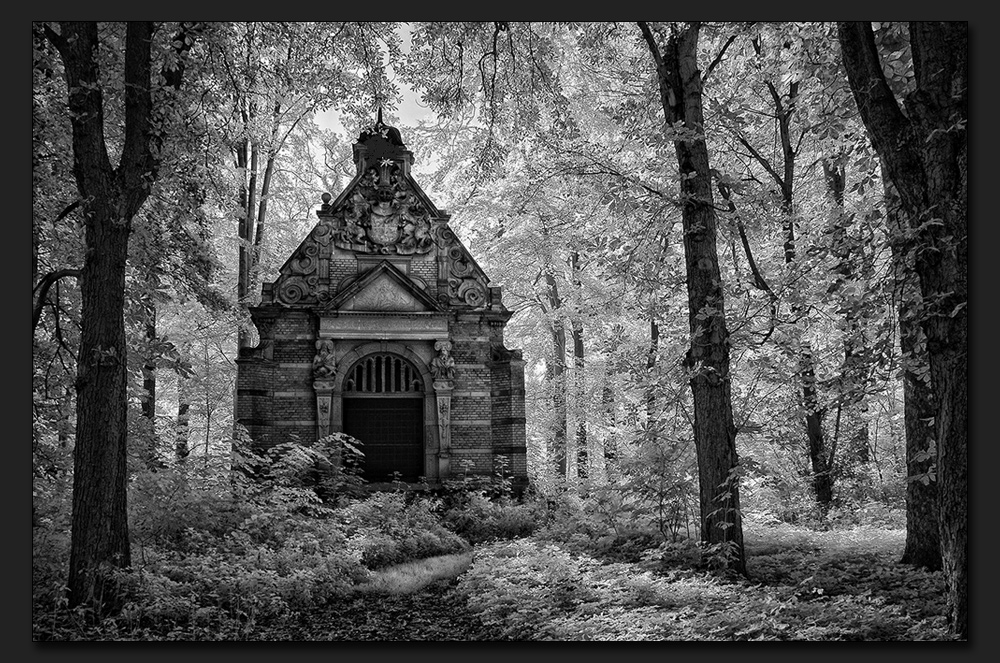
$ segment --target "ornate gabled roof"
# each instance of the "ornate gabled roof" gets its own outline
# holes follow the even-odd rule
[[[380,108],[377,123],[360,133],[354,152],[358,173],[336,199],[324,192],[321,207],[317,212],[320,221],[280,269],[280,274],[273,284],[265,284],[261,304],[327,307],[331,299],[339,295],[321,263],[343,253],[422,258],[438,260],[440,279],[447,278],[447,286],[432,283],[438,301],[446,305],[477,309],[486,307],[502,310],[498,289],[489,288],[489,279],[448,225],[449,215],[437,208],[410,175],[413,154],[406,149],[398,130],[384,124]]]

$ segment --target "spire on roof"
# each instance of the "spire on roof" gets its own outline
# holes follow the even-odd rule
[[[386,125],[383,120],[383,109],[381,103],[378,107],[376,125],[362,131],[358,141],[365,142],[370,138],[375,136],[379,136],[387,141],[394,146],[401,147],[405,146],[402,140],[399,130],[394,127]]]
[[[409,175],[409,168],[413,161],[413,155],[406,147],[398,129],[385,124],[383,117],[383,106],[379,104],[377,112],[377,119],[375,124],[361,131],[358,140],[353,147],[353,155],[359,174],[374,166],[381,166],[387,160],[399,164],[405,177]]]

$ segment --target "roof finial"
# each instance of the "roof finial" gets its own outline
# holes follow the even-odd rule
[[[382,105],[380,104],[378,108],[378,112],[377,125],[381,125],[383,124],[382,111]]]

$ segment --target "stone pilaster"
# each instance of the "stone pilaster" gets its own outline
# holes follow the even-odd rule
[[[454,384],[454,380],[434,380],[433,385],[435,391],[439,442],[438,459],[439,475],[440,479],[447,479],[450,475],[451,439],[451,401]]]
[[[317,380],[312,383],[316,394],[317,428],[317,441],[325,437],[331,433],[330,429],[333,388],[333,382],[326,380]]]

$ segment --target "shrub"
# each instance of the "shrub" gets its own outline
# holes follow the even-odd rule
[[[294,441],[282,442],[267,450],[267,461],[260,472],[268,483],[279,486],[312,489],[321,501],[335,504],[340,498],[360,497],[364,482],[359,475],[359,460],[363,457],[362,442],[342,432],[338,432],[326,436],[317,441],[315,445],[304,445]]]
[[[183,550],[192,533],[202,532],[214,537],[220,537],[234,530],[251,512],[251,507],[235,500],[227,489],[214,483],[203,481],[189,475],[181,468],[168,468],[153,472],[140,472],[131,482],[129,490],[129,529],[133,542],[143,546],[161,543]]]
[[[601,487],[582,497],[572,492],[563,493],[556,499],[548,502],[549,517],[545,526],[536,532],[539,537],[558,542],[571,552],[591,554],[618,561],[638,561],[645,550],[656,546],[665,537],[654,520],[646,517],[644,505],[640,501],[628,498],[612,487]]]
[[[445,526],[473,544],[491,540],[512,539],[528,536],[538,528],[541,517],[540,508],[537,503],[519,503],[509,499],[490,499],[484,491],[476,490],[465,495],[463,499],[454,506],[444,511],[442,520]]]
[[[467,551],[470,546],[467,542],[442,524],[435,513],[439,506],[433,499],[417,498],[408,503],[403,493],[380,492],[345,507],[340,512],[352,533],[352,537],[361,550],[361,558],[366,567],[374,569],[427,557]]]

